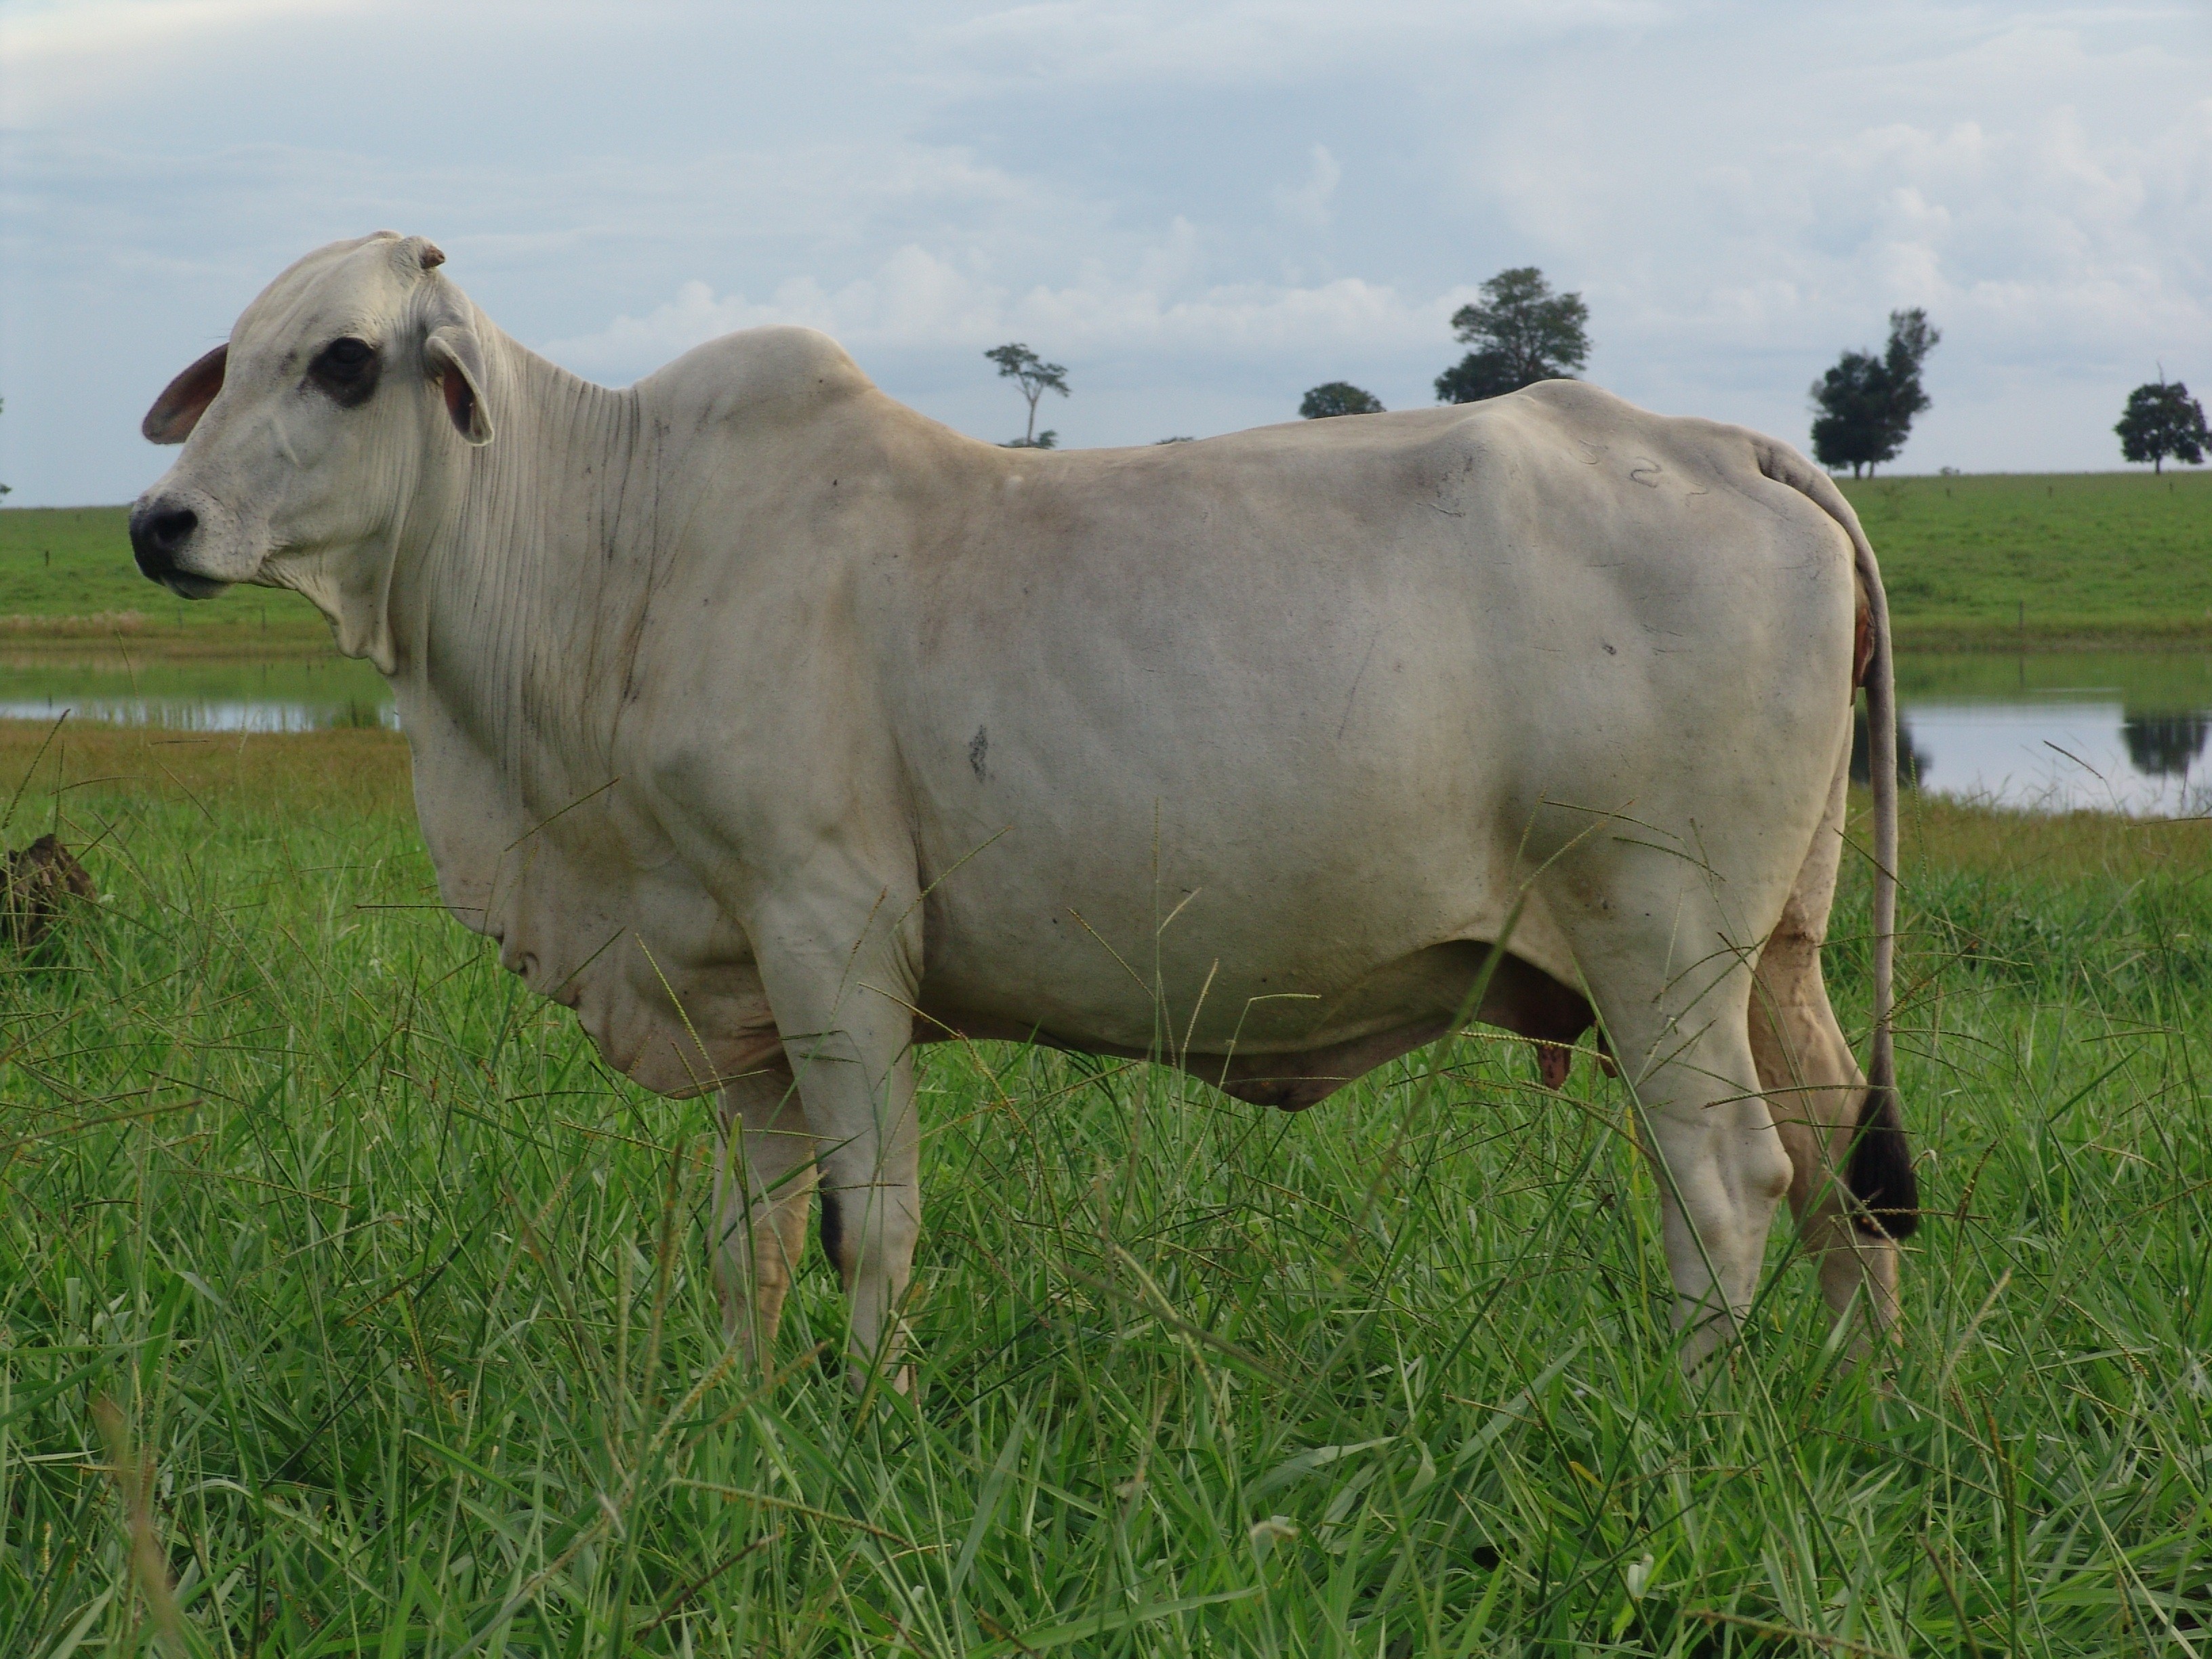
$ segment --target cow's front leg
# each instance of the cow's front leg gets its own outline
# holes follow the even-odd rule
[[[915,1109],[911,1043],[918,939],[905,939],[912,901],[882,895],[862,916],[840,921],[818,903],[767,908],[753,929],[761,972],[798,1086],[817,1161],[823,1243],[850,1297],[848,1344],[856,1388],[865,1384],[871,1365],[889,1367],[894,1388],[907,1391],[911,1370],[898,1363],[906,1339],[900,1317],[920,1228],[919,1134]]]
[[[715,1179],[716,1271],[726,1331],[764,1365],[804,1248],[806,1218],[816,1181],[815,1151],[793,1075],[780,1058],[760,1072],[735,1079],[722,1089],[720,1103],[720,1136]]]

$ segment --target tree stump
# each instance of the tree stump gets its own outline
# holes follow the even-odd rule
[[[74,900],[96,904],[100,894],[89,874],[55,836],[47,833],[22,849],[5,854],[4,878],[0,878],[0,935],[21,950],[35,946],[46,937],[66,907]]]

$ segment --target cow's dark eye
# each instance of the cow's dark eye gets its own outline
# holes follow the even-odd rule
[[[354,408],[366,402],[375,390],[381,362],[374,346],[355,337],[342,337],[325,346],[317,356],[308,369],[308,380],[343,407]]]

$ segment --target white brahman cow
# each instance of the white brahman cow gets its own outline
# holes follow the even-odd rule
[[[893,402],[819,333],[761,328],[708,343],[623,392],[585,383],[505,337],[447,277],[430,242],[385,233],[319,249],[283,272],[151,408],[145,435],[185,448],[131,520],[140,568],[186,597],[252,582],[299,590],[392,683],[443,898],[533,989],[572,1008],[610,1063],[663,1094],[720,1091],[723,1134],[717,1261],[732,1330],[757,1346],[771,1340],[818,1189],[823,1242],[849,1291],[855,1361],[891,1360],[920,1222],[912,1050],[947,1035],[1020,1039],[1177,1063],[1237,1097],[1296,1109],[1474,1017],[1534,1038],[1553,1082],[1594,1012],[1649,1126],[1686,1364],[1708,1353],[1751,1304],[1773,1212],[1787,1194],[1832,1307],[1887,1326],[1917,1202],[1889,1056],[1895,777],[1888,625],[1874,554],[1834,484],[1788,447],[1734,426],[1652,416],[1589,386],[1558,380],[1471,406],[1287,424],[1177,446],[1053,453],[978,443]],[[1865,680],[1875,740],[1875,1024],[1869,1089],[1831,1012],[1819,961],[1843,843],[1854,684]]]

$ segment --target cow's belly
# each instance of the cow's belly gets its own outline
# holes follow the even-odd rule
[[[1172,1030],[1176,1046],[1200,1053],[1297,1053],[1450,1018],[1472,990],[1484,952],[1459,947],[1498,943],[1566,986],[1578,982],[1571,951],[1529,878],[1555,828],[1540,822],[1547,785],[1574,796],[1576,781],[1527,758],[1510,734],[1483,735],[1465,672],[1449,701],[1375,687],[1346,719],[1339,690],[1322,733],[1251,707],[1200,721],[1204,731],[1130,732],[1110,719],[1033,729],[1016,705],[1006,709],[998,754],[945,787],[968,808],[925,830],[925,1010],[957,1024],[1039,1030],[1068,1043],[1143,1049]]]

